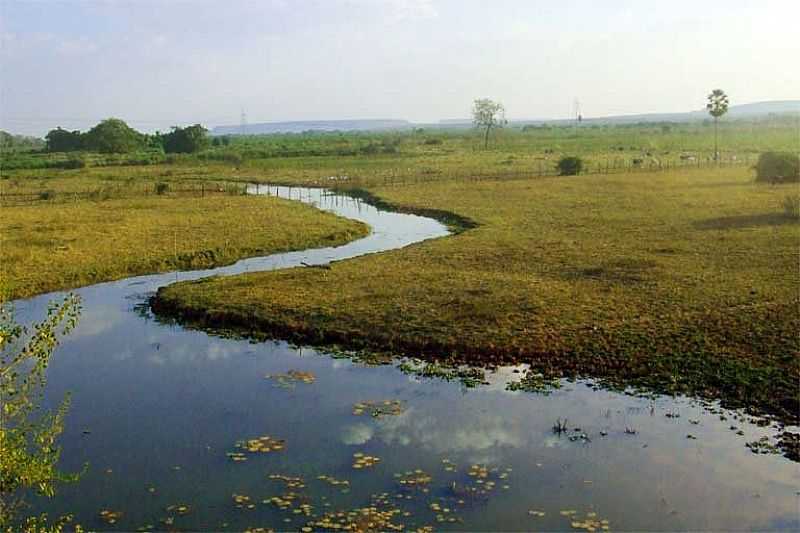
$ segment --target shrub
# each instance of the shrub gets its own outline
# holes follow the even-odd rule
[[[224,190],[225,194],[233,196],[242,195],[246,195],[246,187],[237,184],[225,183]]]
[[[800,194],[796,194],[792,195],[788,195],[784,198],[783,202],[783,206],[785,214],[789,217],[795,219],[800,219]]]
[[[429,138],[424,141],[425,146],[426,145],[440,145],[444,142],[441,139],[437,138]]]
[[[786,152],[765,152],[760,155],[755,168],[757,174],[756,181],[775,183],[781,183],[800,182],[800,158],[798,155]]]
[[[583,168],[583,162],[581,158],[573,156],[567,156],[560,159],[556,165],[559,172],[559,175],[564,176],[579,175]]]
[[[360,152],[363,154],[370,155],[375,154],[379,152],[380,148],[377,144],[371,142],[365,146],[360,147]]]
[[[169,184],[164,182],[158,182],[155,186],[155,193],[158,195],[162,195],[168,192],[169,190]]]
[[[80,169],[86,167],[86,160],[82,158],[78,157],[73,157],[61,162],[57,167],[64,169]]]

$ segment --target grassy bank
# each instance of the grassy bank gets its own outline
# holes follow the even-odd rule
[[[365,225],[316,210],[312,207],[274,198],[223,195],[200,197],[166,196],[134,196],[104,200],[40,201],[28,205],[4,206],[0,211],[0,284],[7,298],[20,298],[60,289],[73,288],[134,275],[182,269],[204,268],[228,264],[245,257],[343,243],[366,234],[369,230]]]
[[[748,406],[797,422],[798,412],[798,248],[800,225],[781,214],[781,200],[797,187],[756,186],[747,168],[712,170],[477,182],[452,181],[370,189],[371,193],[404,208],[451,212],[476,222],[478,226],[460,234],[395,251],[334,264],[332,270],[297,269],[178,284],[159,291],[158,308],[214,326],[237,326],[247,331],[316,343],[337,343],[352,347],[490,364],[523,360],[550,374],[595,376],[615,382],[722,399],[729,405]]]

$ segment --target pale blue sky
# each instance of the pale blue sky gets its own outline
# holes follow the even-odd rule
[[[251,123],[263,121],[351,118],[403,118],[419,122],[468,116],[473,98],[488,97],[504,102],[509,118],[559,118],[569,115],[577,97],[586,116],[701,109],[707,92],[718,86],[728,91],[733,104],[764,100],[800,98],[800,0],[545,1],[529,0],[268,0],[256,1],[216,0],[96,0],[67,2],[0,0],[0,129],[39,135],[57,125],[82,129],[107,116],[117,116],[146,131],[187,123],[237,124],[243,107]]]

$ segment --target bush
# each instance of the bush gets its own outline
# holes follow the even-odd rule
[[[155,193],[158,195],[162,195],[168,192],[169,190],[169,184],[164,182],[160,182],[155,184]]]
[[[798,155],[786,152],[765,152],[760,155],[755,168],[757,174],[756,181],[762,182],[781,183],[800,182],[800,158]]]
[[[380,147],[376,144],[371,142],[365,146],[360,147],[360,152],[363,154],[369,155],[376,154],[380,151]]]
[[[82,158],[77,157],[73,157],[62,162],[61,161],[57,168],[68,169],[80,169],[86,167],[86,160]]]
[[[578,175],[583,169],[583,162],[581,158],[573,156],[567,156],[560,159],[556,166],[560,176],[565,176]]]
[[[789,195],[784,198],[783,205],[784,211],[787,216],[794,219],[800,219],[800,197],[799,193],[794,195]]]
[[[425,146],[426,145],[440,145],[444,142],[441,139],[437,138],[429,138],[424,141]]]

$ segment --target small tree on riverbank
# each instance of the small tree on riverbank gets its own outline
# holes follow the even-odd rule
[[[45,372],[53,352],[58,344],[58,334],[66,334],[76,325],[80,307],[79,299],[71,294],[60,304],[51,304],[45,320],[35,326],[32,332],[17,324],[10,309],[0,301],[0,396],[2,400],[0,422],[0,524],[0,531],[35,531],[60,530],[58,524],[63,524],[67,517],[48,524],[45,516],[22,520],[17,514],[22,506],[22,498],[25,492],[34,491],[44,496],[53,497],[57,483],[76,480],[78,475],[61,473],[57,468],[61,450],[55,442],[63,430],[63,421],[69,405],[68,397],[55,412],[42,412],[40,405],[46,379]]]

